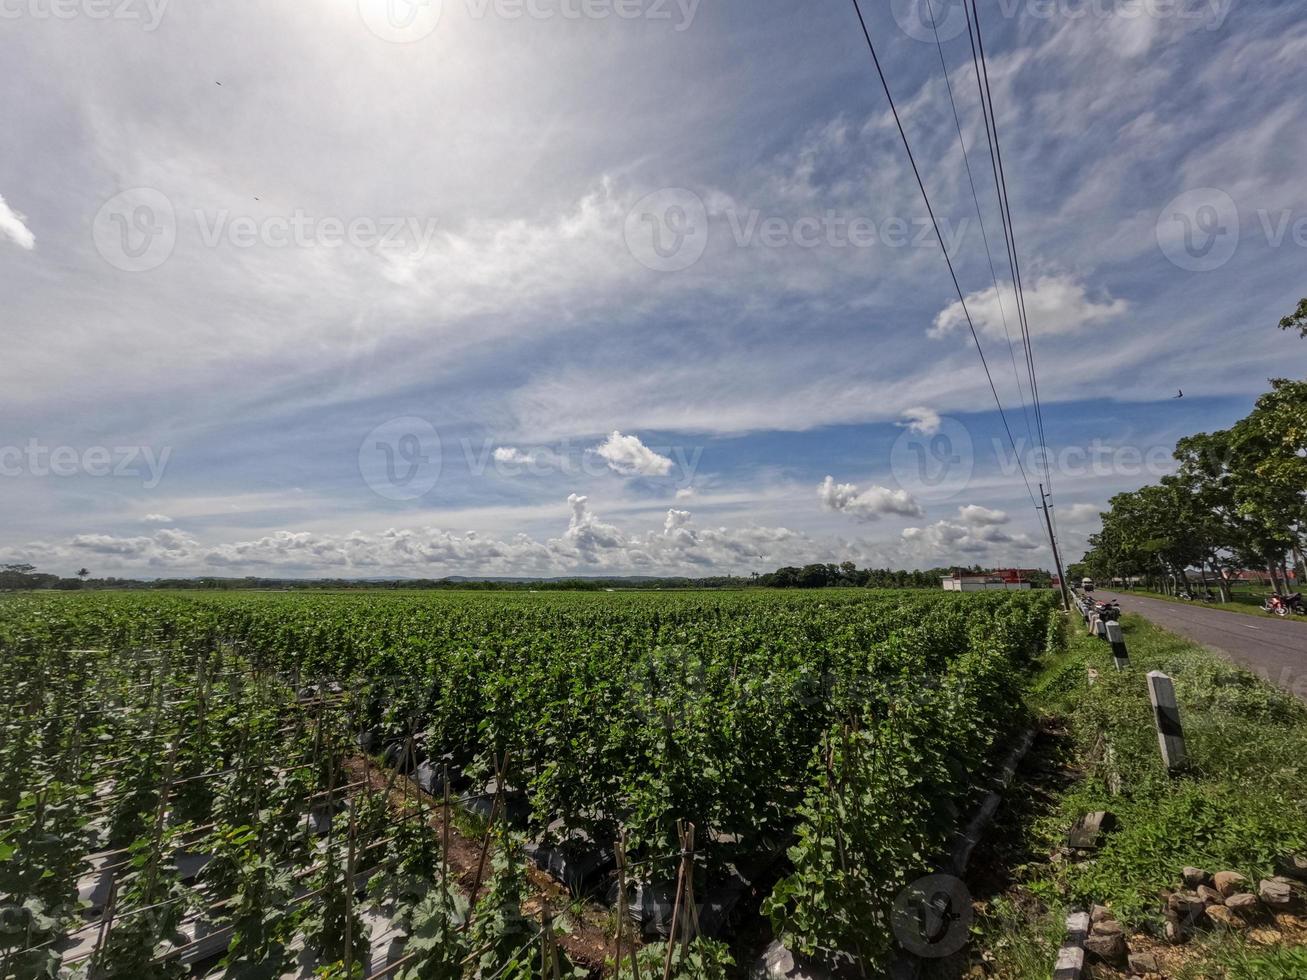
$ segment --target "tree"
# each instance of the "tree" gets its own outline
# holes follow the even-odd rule
[[[1307,298],[1303,298],[1294,312],[1280,321],[1280,328],[1286,330],[1298,329],[1302,338],[1307,338]]]
[[[85,582],[88,577],[89,577],[90,573],[87,568],[83,567],[76,573],[78,578]]]

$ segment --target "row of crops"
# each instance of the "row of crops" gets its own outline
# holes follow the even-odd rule
[[[598,963],[569,954],[567,931],[596,901],[627,907],[626,941],[644,943],[645,975],[717,976],[729,957],[708,939],[663,946],[678,894],[699,896],[693,929],[723,937],[764,882],[761,906],[782,942],[809,955],[843,951],[874,967],[895,953],[887,915],[896,890],[931,869],[1023,717],[1020,675],[1055,633],[1052,597],[844,591],[815,594],[110,594],[0,599],[0,976],[308,976],[478,978],[564,976],[574,966],[616,974],[612,945]],[[545,909],[524,871],[529,858],[572,890]],[[696,828],[689,856],[682,830]]]

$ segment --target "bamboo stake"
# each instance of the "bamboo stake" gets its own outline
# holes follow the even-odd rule
[[[678,928],[680,921],[686,873],[684,826],[678,819],[678,834],[681,844],[681,859],[678,872],[676,893],[672,917],[666,949],[663,980],[670,980]]]

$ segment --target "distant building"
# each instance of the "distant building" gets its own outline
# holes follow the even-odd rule
[[[1023,578],[1023,570],[1012,569],[981,573],[955,571],[951,576],[942,579],[943,590],[962,592],[1000,591],[1021,591],[1030,590],[1034,587],[1031,582]]]

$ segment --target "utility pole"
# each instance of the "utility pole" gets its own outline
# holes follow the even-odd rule
[[[1070,595],[1052,527],[1047,500],[1047,495],[1041,482],[1040,486],[1042,506],[1048,532],[1049,539],[1060,584],[1065,612],[1070,610]]]

